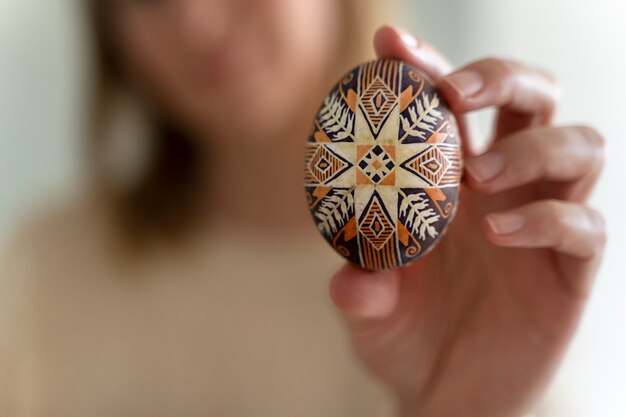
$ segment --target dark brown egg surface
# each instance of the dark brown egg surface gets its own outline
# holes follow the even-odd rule
[[[398,268],[417,260],[437,244],[455,213],[463,164],[458,129],[455,120],[438,91],[422,73],[405,63],[395,60],[379,60],[366,63],[351,70],[330,92],[322,104],[316,117],[307,143],[304,172],[306,193],[313,218],[320,232],[337,252],[353,263],[369,270]]]

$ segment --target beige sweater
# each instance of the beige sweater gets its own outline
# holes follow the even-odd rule
[[[176,253],[162,249],[134,265],[116,262],[111,250],[111,232],[96,209],[81,205],[32,224],[6,255],[0,274],[0,417],[154,417],[163,416],[346,417],[393,416],[394,409],[389,392],[365,371],[352,351],[343,324],[327,296],[328,279],[342,262],[320,237],[309,234],[307,238],[272,239],[251,235],[235,235],[224,227],[199,240],[192,248]]]

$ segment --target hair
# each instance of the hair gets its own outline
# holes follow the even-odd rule
[[[121,186],[116,181],[104,157],[105,149],[113,138],[107,132],[115,109],[119,104],[119,96],[132,95],[133,86],[129,84],[119,61],[112,35],[111,14],[111,3],[107,0],[89,0],[88,15],[93,30],[95,71],[95,83],[93,113],[93,132],[88,152],[94,187],[112,212],[123,237],[140,246],[156,238],[170,240],[177,240],[188,235],[199,216],[198,188],[202,187],[200,148],[183,126],[174,122],[165,114],[156,110],[159,106],[150,106],[151,111],[143,109],[149,123],[148,133],[151,151],[140,177],[129,185]],[[366,58],[366,46],[370,43],[376,17],[382,16],[376,6],[376,0],[344,0],[340,2],[343,15],[343,32],[337,58],[338,68],[329,69],[329,77],[337,77],[338,73]]]

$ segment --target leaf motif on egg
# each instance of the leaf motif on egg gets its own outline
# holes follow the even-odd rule
[[[319,220],[318,227],[323,234],[327,236],[331,236],[338,231],[340,227],[344,225],[347,220],[348,222],[350,215],[350,208],[354,205],[352,194],[352,189],[346,190],[336,190],[334,195],[328,196],[321,201],[319,207],[314,216]]]
[[[425,137],[426,132],[433,132],[434,125],[438,119],[442,119],[443,117],[442,113],[437,108],[440,103],[438,96],[435,94],[432,102],[424,92],[422,98],[415,101],[415,106],[408,106],[409,118],[402,116],[401,117],[402,126],[406,133],[400,140],[401,142],[410,135],[421,138]],[[417,130],[417,128],[424,129],[422,130]]]
[[[339,92],[337,91],[325,99],[323,106],[319,113],[320,126],[333,137],[333,140],[338,140],[345,139],[352,136],[351,132],[354,121],[354,114],[351,114],[348,107],[343,101]]]
[[[437,236],[438,232],[433,225],[441,218],[436,214],[435,210],[429,205],[424,193],[419,193],[406,196],[403,191],[399,192],[405,197],[400,207],[400,215],[406,215],[407,219],[406,224],[414,234],[418,236],[420,240],[426,240],[426,234],[433,238]]]

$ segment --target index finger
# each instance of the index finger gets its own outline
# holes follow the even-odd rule
[[[550,123],[553,117],[558,99],[558,88],[553,77],[542,70],[513,61],[501,59],[487,58],[472,63],[439,80],[438,87],[446,93],[446,97],[450,97],[450,104],[456,113],[465,113],[489,107],[496,107],[499,111],[495,137],[499,138],[519,130],[531,127],[544,126]]]

